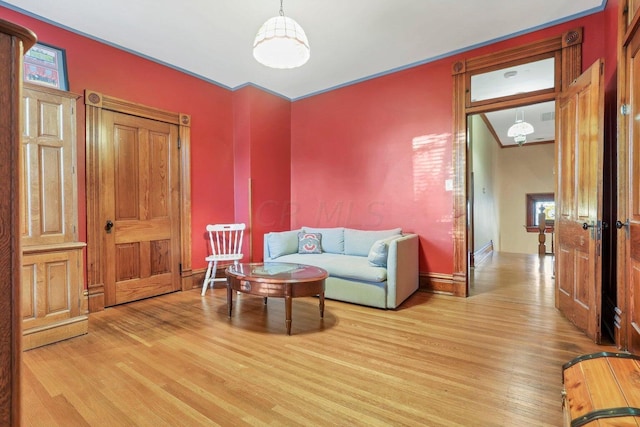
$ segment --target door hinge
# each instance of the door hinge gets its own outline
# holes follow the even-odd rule
[[[182,273],[182,263],[179,263],[179,272]]]
[[[179,137],[177,140],[177,148],[180,149],[181,147],[181,141]]]
[[[605,230],[608,228],[608,223],[604,221],[600,220],[598,220],[597,223],[597,232],[596,236],[597,240],[602,240],[603,232]]]

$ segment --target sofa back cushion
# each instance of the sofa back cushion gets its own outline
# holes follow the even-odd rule
[[[296,253],[298,252],[298,233],[302,230],[291,230],[293,231],[271,232],[267,234],[268,253],[270,258],[274,259],[284,255]]]
[[[374,243],[379,240],[394,236],[401,235],[402,231],[401,228],[398,228],[386,230],[377,230],[373,231],[344,228],[344,253],[347,255],[354,255],[367,257]]]
[[[321,244],[322,252],[325,252],[337,254],[344,254],[344,227],[326,228],[322,228],[306,227],[306,226],[301,229],[308,233],[320,233],[322,236]]]

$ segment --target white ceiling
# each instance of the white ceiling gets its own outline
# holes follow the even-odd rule
[[[602,10],[606,0],[414,0],[284,0],[284,13],[300,24],[308,36],[311,48],[311,59],[303,67],[291,70],[275,70],[262,66],[252,58],[252,43],[258,29],[268,18],[278,15],[280,0],[98,0],[0,0],[0,4],[90,37],[179,69],[230,89],[252,84],[293,100],[390,72],[438,59],[458,52]]]
[[[555,101],[550,101],[511,109],[489,112],[485,113],[486,117],[500,144],[503,147],[517,145],[513,139],[507,136],[509,127],[514,124],[516,117],[516,110],[519,117],[532,124],[534,128],[534,133],[527,136],[527,143],[540,142],[551,142],[555,140]]]

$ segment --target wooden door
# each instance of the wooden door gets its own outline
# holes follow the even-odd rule
[[[556,159],[557,168],[556,209],[557,213],[556,232],[557,245],[556,260],[556,305],[565,316],[598,344],[601,339],[601,317],[602,211],[603,124],[604,105],[603,92],[603,62],[598,60],[561,94],[557,102]]]
[[[103,117],[104,142],[100,155],[100,169],[103,179],[100,190],[100,210],[104,223],[103,245],[104,251],[105,305],[109,306],[180,290],[180,232],[178,127],[172,124],[104,110]]]
[[[627,61],[627,78],[628,102],[631,108],[627,117],[627,156],[619,159],[626,170],[626,182],[620,187],[628,189],[626,207],[619,215],[619,221],[625,223],[626,245],[624,253],[619,255],[625,260],[625,292],[627,299],[627,313],[626,338],[628,350],[635,353],[640,352],[640,122],[637,118],[640,111],[640,44],[640,31],[636,30],[626,45]]]

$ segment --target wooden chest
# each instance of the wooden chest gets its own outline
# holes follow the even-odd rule
[[[577,357],[563,366],[563,412],[565,421],[564,425],[573,427],[586,426],[640,426],[640,356],[624,353],[602,352]]]

